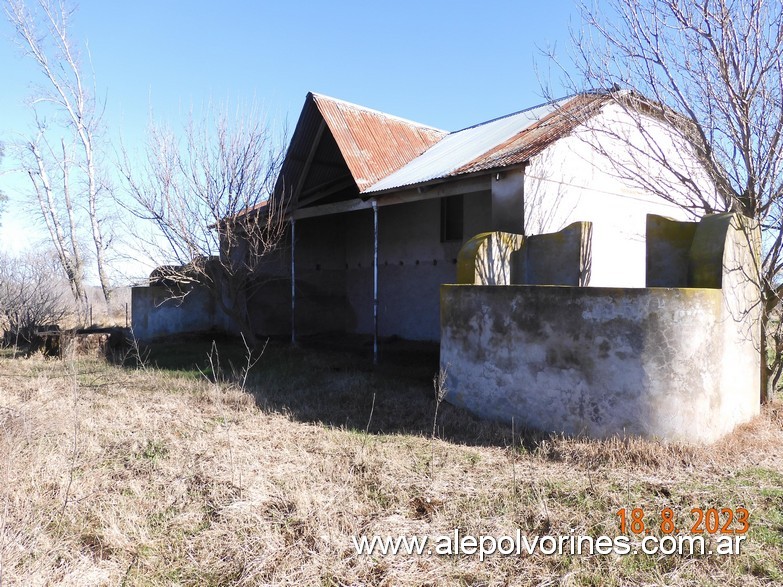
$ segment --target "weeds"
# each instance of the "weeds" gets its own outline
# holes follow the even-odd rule
[[[125,352],[116,362],[121,365],[132,364],[144,371],[149,370],[149,363],[150,349],[142,347],[135,335],[132,327],[129,328],[130,335],[126,340],[127,344]]]
[[[447,369],[441,368],[433,379],[433,385],[435,392],[435,406],[433,419],[432,432],[430,438],[430,447],[431,451],[430,460],[430,479],[434,482],[435,448],[435,442],[437,426],[438,412],[441,404],[445,398],[448,392],[446,384],[447,378]]]
[[[443,374],[432,383],[432,363],[405,362],[405,369],[366,368],[350,354],[287,348],[270,343],[261,355],[248,358],[243,344],[229,350],[218,340],[210,363],[204,348],[181,360],[183,370],[199,364],[204,375],[154,369],[127,369],[95,362],[15,361],[0,357],[0,574],[1,585],[187,585],[450,585],[513,584],[590,585],[703,584],[707,576],[716,584],[759,587],[781,581],[783,457],[780,403],[765,410],[761,418],[712,447],[687,447],[628,439],[597,441],[538,435],[521,428],[482,422],[444,402]],[[670,506],[685,516],[692,507],[741,505],[751,510],[751,532],[746,551],[735,557],[628,557],[492,556],[482,563],[473,556],[356,556],[351,536],[449,535],[458,527],[463,534],[507,535],[519,528],[524,534],[619,534],[615,513],[621,507],[641,507],[651,512]],[[82,386],[85,372],[98,373],[105,385]],[[445,455],[435,468],[436,445]],[[357,455],[362,455],[362,474],[356,474]]]

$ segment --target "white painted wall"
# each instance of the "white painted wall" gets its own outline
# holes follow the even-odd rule
[[[571,135],[556,142],[531,160],[525,172],[525,228],[528,235],[555,232],[576,221],[589,221],[593,223],[592,267],[590,286],[644,287],[645,283],[645,240],[646,214],[652,213],[680,220],[695,220],[700,214],[695,208],[697,196],[683,188],[673,175],[652,158],[643,154],[649,142],[639,131],[634,120],[617,106],[608,106],[606,112],[590,121],[590,127],[583,126]],[[668,130],[650,120],[647,134],[654,138],[655,148],[667,153],[672,164],[691,177],[696,177],[695,185],[700,186],[702,196],[716,200],[696,161]],[[668,186],[673,199],[693,209],[689,210],[655,195],[652,190]],[[642,181],[630,180],[630,168],[641,170]]]

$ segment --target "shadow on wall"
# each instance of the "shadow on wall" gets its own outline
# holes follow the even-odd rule
[[[482,233],[469,240],[461,249],[458,257],[457,280],[458,284],[483,285],[563,285],[584,286],[589,285],[592,260],[592,224],[588,222],[575,222],[557,233],[527,236],[498,232]]]
[[[492,232],[475,237],[460,251],[459,284],[441,287],[441,368],[447,370],[448,400],[491,420],[516,421],[544,431],[600,438],[629,435],[683,442],[711,442],[759,413],[760,366],[759,339],[760,298],[757,264],[760,238],[758,229],[736,214],[710,215],[698,223],[676,222],[656,216],[648,217],[647,288],[587,288],[591,264],[589,223],[576,223],[558,233],[528,238]]]

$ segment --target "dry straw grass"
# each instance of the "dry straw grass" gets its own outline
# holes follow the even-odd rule
[[[477,420],[445,403],[438,406],[432,387],[433,363],[407,355],[404,371],[390,363],[377,371],[350,354],[269,346],[249,379],[247,392],[227,382],[213,383],[193,372],[129,369],[96,361],[0,360],[0,585],[16,585],[768,585],[783,581],[783,407],[772,406],[757,420],[711,448],[684,447],[634,440],[585,441],[529,434]],[[751,511],[751,530],[744,553],[736,557],[696,556],[494,556],[481,563],[476,556],[357,556],[349,539],[354,534],[449,534],[456,528],[471,534],[561,533],[618,535],[617,509],[640,506],[651,512],[669,506],[686,515],[691,507],[742,505]]]

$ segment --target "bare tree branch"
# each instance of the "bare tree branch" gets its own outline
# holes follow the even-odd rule
[[[173,132],[153,122],[150,126],[144,163],[134,167],[127,152],[123,152],[122,173],[135,206],[131,212],[155,226],[155,236],[146,243],[173,265],[159,268],[155,276],[169,285],[171,297],[186,295],[192,286],[207,287],[225,314],[231,318],[248,341],[253,345],[257,342],[247,311],[247,301],[258,284],[255,274],[268,255],[280,245],[286,230],[284,199],[270,197],[283,155],[262,117],[255,111],[230,117],[225,111],[217,112],[210,108],[204,118],[189,120],[180,139]]]
[[[84,78],[79,56],[69,37],[69,20],[73,12],[62,0],[4,0],[5,13],[15,31],[17,43],[27,57],[33,61],[46,83],[32,99],[31,104],[36,114],[37,136],[25,145],[25,150],[32,154],[33,165],[27,168],[44,221],[50,233],[61,263],[71,282],[71,289],[80,304],[83,300],[83,277],[85,256],[79,244],[77,227],[83,223],[78,207],[84,206],[95,262],[95,267],[105,299],[108,304],[111,289],[107,270],[106,253],[107,247],[106,228],[101,219],[100,202],[105,189],[100,180],[96,141],[101,125],[101,113]],[[68,130],[73,144],[67,144],[64,138],[51,142],[59,145],[56,151],[50,147],[48,136],[59,125]],[[57,185],[49,180],[55,167],[59,169]],[[60,215],[67,214],[68,234],[62,231],[63,222]],[[55,125],[46,122],[46,113],[54,114]]]
[[[0,327],[5,333],[4,342],[16,344],[20,341],[30,344],[39,327],[58,323],[68,314],[69,308],[66,302],[67,288],[57,277],[59,273],[56,259],[40,254],[30,254],[14,257],[0,253]]]
[[[625,141],[630,157],[649,157],[671,172],[669,177],[645,177],[632,171],[632,166],[615,161],[619,173],[672,202],[704,212],[729,209],[757,220],[763,231],[761,267],[765,313],[763,319],[772,347],[773,367],[761,396],[767,397],[783,373],[779,332],[773,331],[771,320],[781,304],[778,293],[783,259],[783,3],[764,0],[605,0],[599,5],[585,1],[580,5],[583,27],[573,33],[575,74],[568,76],[575,89],[631,87],[633,99],[622,92],[613,92],[618,106],[635,121],[642,141],[634,144]],[[680,148],[698,160],[710,182],[694,181],[693,175],[677,170],[682,162],[678,152],[661,143],[649,118],[662,120],[680,133]],[[717,187],[717,194],[704,193],[704,185]]]

